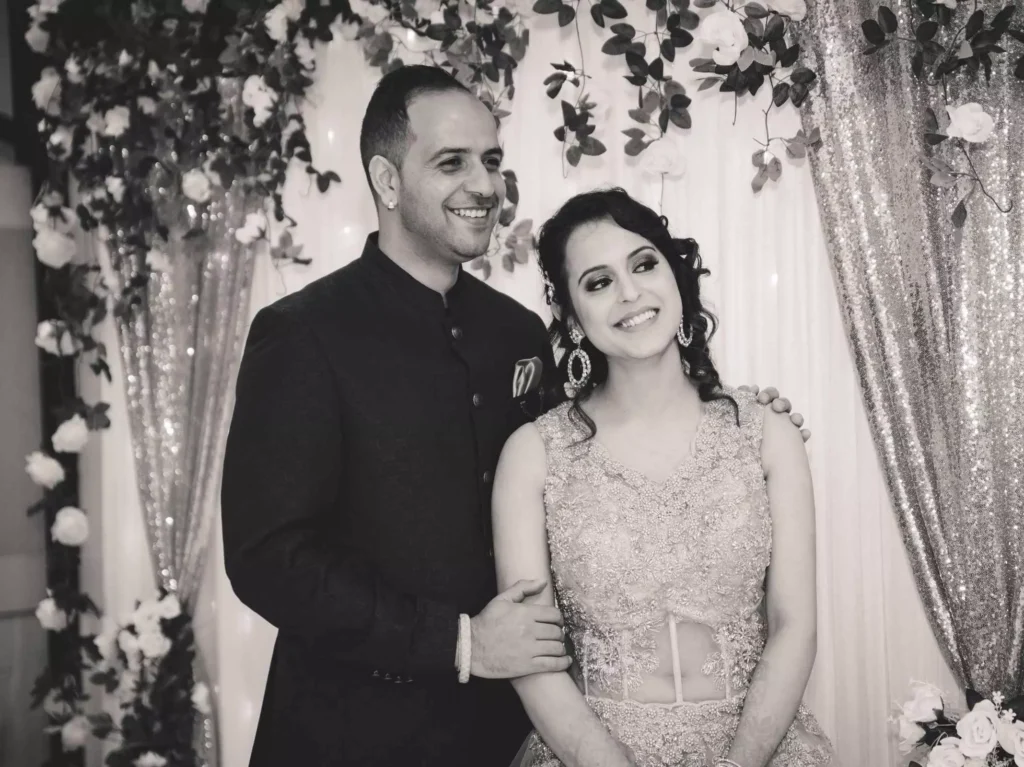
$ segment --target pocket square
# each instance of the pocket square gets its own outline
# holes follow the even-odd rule
[[[512,384],[513,398],[519,399],[539,386],[542,374],[543,364],[540,358],[535,357],[528,359],[516,361]]]

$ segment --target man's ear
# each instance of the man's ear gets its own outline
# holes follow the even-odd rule
[[[377,197],[386,208],[393,209],[397,203],[400,191],[400,180],[398,170],[391,161],[380,155],[375,155],[370,160],[368,169],[370,181]]]

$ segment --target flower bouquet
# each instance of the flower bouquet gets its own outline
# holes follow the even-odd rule
[[[912,686],[913,698],[902,705],[900,714],[894,721],[898,729],[901,751],[924,760],[911,759],[909,767],[1024,767],[1024,694],[1008,700],[998,691],[987,698],[972,690],[966,692],[968,711],[964,713],[948,710],[941,691],[933,685],[916,681]]]

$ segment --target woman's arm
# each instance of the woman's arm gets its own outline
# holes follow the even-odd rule
[[[742,767],[765,767],[794,720],[812,668],[816,652],[815,528],[813,495],[809,466],[801,434],[785,415],[765,409],[762,454],[772,521],[773,540],[767,587],[768,640],[749,687],[737,732],[727,757]]]
[[[492,509],[495,558],[499,592],[520,580],[540,580],[548,583],[544,591],[525,601],[554,606],[545,521],[543,490],[546,473],[545,447],[537,428],[530,422],[517,430],[505,444],[496,470]],[[545,742],[567,767],[625,767],[632,764],[625,748],[617,742],[588,706],[584,698],[566,671],[540,673],[514,679],[512,683],[535,727]],[[551,632],[547,639],[562,639],[561,629],[548,625],[538,629]]]

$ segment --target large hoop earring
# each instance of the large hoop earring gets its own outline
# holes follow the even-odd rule
[[[586,351],[581,348],[581,344],[585,336],[578,328],[574,327],[570,331],[570,340],[577,346],[569,355],[567,363],[568,382],[565,386],[566,394],[573,399],[586,385],[589,379],[592,367],[590,358]],[[581,369],[581,374],[578,378],[574,372],[574,364],[578,362]]]
[[[686,331],[685,317],[681,319],[676,335],[677,340],[680,346],[684,348],[689,347],[692,342],[693,336],[692,326],[687,333]]]

